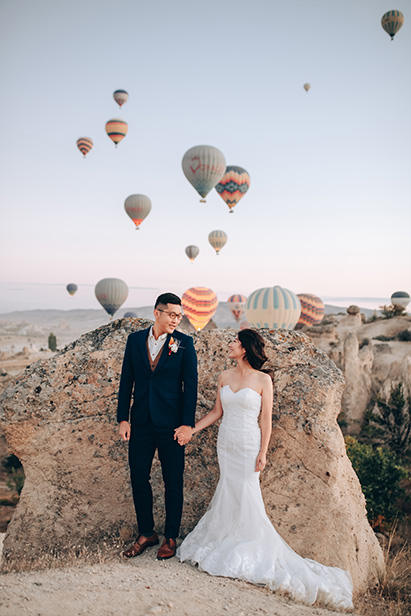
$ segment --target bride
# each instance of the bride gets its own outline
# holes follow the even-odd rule
[[[259,472],[264,469],[271,434],[273,394],[272,378],[261,369],[267,358],[264,349],[264,339],[256,330],[246,329],[239,331],[238,336],[229,346],[229,356],[236,361],[236,367],[223,372],[219,375],[216,402],[212,411],[200,419],[188,433],[177,429],[174,436],[182,444],[186,444],[195,433],[223,418],[218,433],[217,448],[220,476],[216,490],[207,510],[194,529],[184,540],[176,552],[180,561],[187,561],[212,575],[241,579],[256,584],[266,585],[272,589],[286,591],[295,599],[311,604],[319,600],[328,606],[338,609],[352,609],[352,587],[351,574],[339,568],[322,565],[311,559],[301,557],[289,547],[276,531],[266,514],[259,483]],[[258,424],[259,415],[261,431]]]

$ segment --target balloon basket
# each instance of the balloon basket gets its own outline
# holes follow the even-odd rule
[[[204,199],[200,199],[200,201],[198,202],[202,203],[206,203],[206,200]]]

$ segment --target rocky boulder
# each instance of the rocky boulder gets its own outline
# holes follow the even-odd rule
[[[120,540],[127,541],[135,535],[136,527],[128,476],[127,445],[119,440],[115,416],[118,381],[127,334],[149,324],[139,319],[123,319],[111,323],[85,335],[51,358],[29,366],[2,394],[0,419],[10,448],[23,463],[26,479],[20,500],[4,541],[3,571],[39,566],[51,555],[60,555],[71,549],[100,547],[101,551]],[[381,549],[366,518],[365,503],[358,480],[346,455],[343,438],[337,422],[344,382],[341,373],[326,355],[317,349],[304,333],[284,331],[269,333],[263,330],[270,363],[275,372],[274,388],[273,431],[266,470],[261,475],[262,489],[268,515],[284,539],[301,555],[350,570],[357,591],[374,583],[383,566]],[[217,425],[197,434],[188,446],[185,480],[185,504],[181,532],[184,536],[196,523],[207,507],[218,480],[216,449]],[[197,417],[213,408],[217,375],[231,364],[227,354],[227,345],[236,333],[231,330],[213,330],[194,335],[199,363],[199,393]],[[163,488],[159,463],[156,458],[152,472],[157,530],[162,532],[164,519]]]
[[[387,319],[381,318],[362,323],[361,314],[357,314],[333,315],[326,317],[332,322],[303,329],[317,347],[324,351],[343,372],[346,384],[342,399],[342,406],[347,424],[347,431],[353,435],[360,431],[365,411],[369,406],[375,393],[388,398],[392,385],[402,382],[406,396],[411,392],[411,342],[402,340],[397,336],[406,330],[411,331],[411,317],[406,315]]]
[[[355,333],[349,333],[344,341],[342,357],[343,359],[343,371],[346,383],[342,398],[342,406],[346,415],[346,420],[350,427],[350,432],[355,433],[359,431],[362,423],[362,419],[369,403],[372,385],[372,369],[374,358],[373,352],[369,346],[365,346],[360,352],[358,339]]]

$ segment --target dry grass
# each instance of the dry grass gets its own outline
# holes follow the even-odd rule
[[[90,565],[107,563],[119,558],[120,550],[120,544],[109,546],[98,546],[94,550],[84,546],[75,546],[36,555],[36,557],[31,559],[18,558],[14,559],[3,558],[1,573],[14,573],[26,571],[40,571],[46,569],[73,567],[86,564]]]
[[[406,543],[398,548],[393,548],[393,541],[395,534],[395,528],[389,538],[387,545],[383,550],[385,565],[385,569],[384,573],[379,581],[379,587],[373,591],[368,591],[361,596],[357,597],[356,606],[356,613],[365,616],[410,616],[411,612],[411,546]]]

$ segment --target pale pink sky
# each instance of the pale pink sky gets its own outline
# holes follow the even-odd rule
[[[131,287],[175,290],[180,293],[192,286],[210,286],[222,297],[278,284],[297,292],[310,292],[321,296],[388,297],[396,290],[411,291],[411,127],[411,18],[404,5],[405,24],[392,43],[379,22],[388,5],[382,0],[331,2],[327,0],[290,0],[286,2],[210,0],[206,8],[191,2],[74,1],[67,3],[22,0],[18,3],[3,3],[0,10],[0,42],[5,59],[0,84],[2,102],[0,160],[3,178],[1,183],[0,280],[5,283],[39,283],[92,285],[105,276],[122,278]],[[245,167],[251,175],[251,188],[232,214],[214,190],[203,205],[181,171],[181,159],[187,149],[202,142],[222,149],[228,163]],[[154,208],[137,233],[122,207],[126,196],[140,192],[151,197]],[[129,133],[116,150],[104,131],[106,120],[120,116],[129,123]],[[229,239],[218,259],[206,240],[212,229],[225,229]],[[14,301],[37,307],[45,299],[45,287],[23,299],[22,291],[14,291]],[[93,137],[95,146],[84,161],[74,142],[82,135]],[[118,87],[129,91],[130,99],[120,111],[111,96]],[[187,244],[199,245],[200,255],[192,266],[183,252]],[[50,307],[60,301],[50,292]],[[312,86],[307,94],[302,87],[307,80]]]

